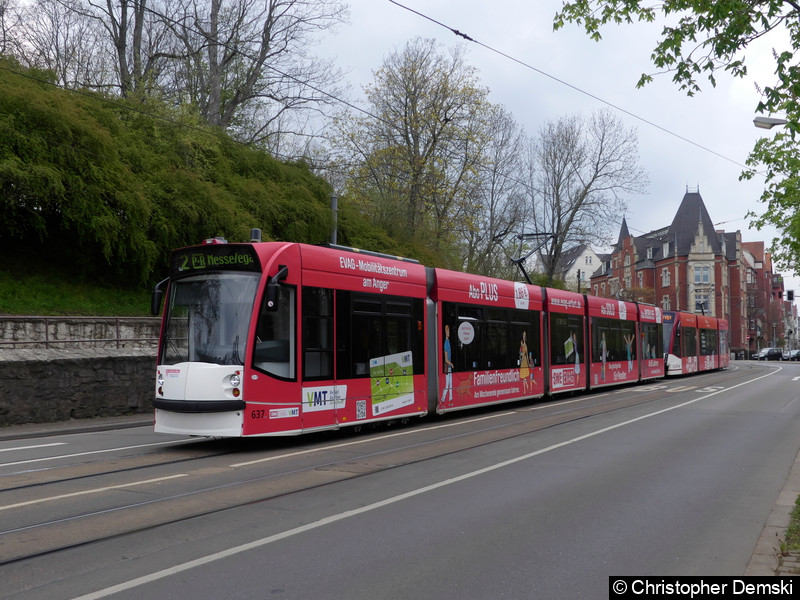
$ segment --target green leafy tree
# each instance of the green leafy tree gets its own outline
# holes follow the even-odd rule
[[[757,227],[774,225],[782,235],[773,244],[773,254],[781,268],[800,269],[800,219],[797,208],[800,197],[800,162],[797,158],[797,135],[800,130],[800,65],[796,54],[800,48],[800,3],[793,0],[664,0],[656,4],[639,0],[577,0],[565,3],[553,20],[556,30],[571,22],[582,25],[591,39],[600,40],[602,27],[607,24],[663,21],[665,25],[652,53],[652,62],[662,72],[671,74],[676,85],[690,95],[700,91],[700,80],[705,77],[713,86],[720,71],[739,77],[747,76],[746,51],[752,42],[774,32],[779,33],[781,48],[773,51],[775,78],[771,85],[762,86],[762,99],[755,108],[756,112],[786,116],[788,127],[773,138],[759,140],[748,160],[748,168],[741,177],[750,180],[758,172],[765,171],[766,185],[760,200],[768,206],[762,215],[751,214]],[[637,83],[641,87],[651,81],[654,74],[643,74]]]
[[[203,130],[192,115],[180,114],[164,106],[150,114],[141,112],[135,103],[113,102],[84,93],[79,95],[58,89],[46,73],[25,70],[8,60],[0,62],[0,247],[0,264],[41,257],[49,269],[75,278],[134,286],[162,278],[170,250],[220,234],[231,241],[248,241],[250,228],[261,227],[267,239],[324,243],[330,234],[329,185],[303,165],[282,163],[258,149],[238,143],[222,133]],[[170,119],[153,116],[160,112]]]
[[[476,183],[476,170],[486,131],[482,117],[487,106],[487,91],[478,85],[475,70],[468,66],[461,47],[444,54],[433,40],[414,39],[401,50],[389,55],[375,75],[375,83],[366,88],[368,114],[343,120],[338,144],[352,166],[346,189],[349,195],[376,224],[404,239],[425,239],[436,251],[458,255],[453,250],[454,233],[461,226]],[[457,256],[452,256],[453,265],[458,262]]]

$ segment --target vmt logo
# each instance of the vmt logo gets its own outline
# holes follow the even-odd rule
[[[347,386],[323,386],[312,388],[304,388],[303,392],[305,400],[303,403],[303,408],[304,412],[310,412],[326,410],[333,410],[336,408],[344,408],[347,391]]]

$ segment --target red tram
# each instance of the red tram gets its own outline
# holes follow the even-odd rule
[[[176,250],[171,254],[169,278],[157,286],[153,296],[154,315],[164,307],[155,386],[155,431],[204,436],[254,436],[289,435],[470,408],[663,377],[662,314],[659,308],[427,267],[414,261],[341,247],[260,241],[247,244],[212,243]],[[718,321],[716,329],[704,328],[694,337],[718,348],[702,368],[723,368],[725,335]]]
[[[726,320],[713,317],[684,312],[665,312],[663,316],[664,345],[666,368],[666,376],[683,375],[729,367],[730,356],[728,345],[728,324]]]

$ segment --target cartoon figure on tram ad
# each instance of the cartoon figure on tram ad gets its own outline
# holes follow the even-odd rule
[[[625,335],[624,337],[626,348],[628,366],[628,370],[630,373],[633,369],[633,344],[635,339],[634,335]]]
[[[574,371],[578,376],[580,373],[580,360],[577,336],[573,331],[564,343],[565,353],[565,358],[570,360],[574,353]]]
[[[452,359],[452,348],[450,340],[450,326],[445,323],[444,331],[443,354],[443,363],[445,375],[445,385],[440,402],[445,407],[447,399],[452,405],[453,399],[452,374],[454,369]]]
[[[519,378],[523,381],[524,393],[528,393],[529,382],[535,384],[535,380],[533,372],[533,365],[532,354],[529,350],[527,344],[527,334],[525,330],[523,330],[519,353]]]

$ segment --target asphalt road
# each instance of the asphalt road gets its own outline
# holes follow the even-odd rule
[[[212,441],[156,435],[148,427],[0,440],[0,595],[5,599],[104,598],[265,598],[294,599],[321,598],[606,598],[610,575],[743,575],[800,448],[800,364],[734,362],[727,371],[531,404],[516,404],[357,435],[332,434],[298,438]]]

